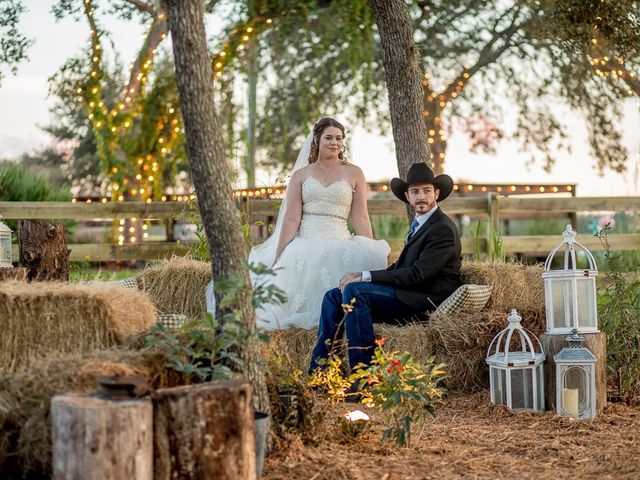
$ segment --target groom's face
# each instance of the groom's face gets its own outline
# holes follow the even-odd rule
[[[436,206],[440,191],[431,184],[424,183],[426,184],[410,184],[405,195],[409,203],[417,215],[426,213]]]

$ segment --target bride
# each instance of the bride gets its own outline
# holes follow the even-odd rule
[[[346,161],[344,142],[345,130],[342,124],[331,118],[323,118],[317,122],[305,142],[294,167],[273,233],[264,243],[253,248],[249,256],[249,263],[256,264],[261,263],[276,268],[276,276],[268,282],[284,290],[287,296],[286,304],[268,305],[256,311],[258,328],[273,329],[291,327],[314,328],[318,323],[322,299],[326,291],[337,286],[339,280],[345,272],[385,269],[390,248],[386,240],[372,240],[372,230],[367,208],[367,186],[362,170]],[[350,217],[356,235],[350,235],[347,224]]]

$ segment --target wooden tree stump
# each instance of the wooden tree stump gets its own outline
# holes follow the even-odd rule
[[[556,410],[556,372],[555,363],[553,357],[563,349],[567,345],[565,339],[569,334],[542,334],[540,339],[546,358],[544,369],[545,383],[545,404],[547,410]],[[607,405],[606,360],[606,333],[598,332],[600,333],[580,333],[581,336],[585,338],[585,342],[584,346],[596,357],[597,361],[595,366],[596,376],[596,412],[601,413]]]
[[[17,280],[21,281],[27,279],[27,268],[0,268],[0,281],[13,280]]]
[[[123,401],[109,400],[78,394],[55,396],[51,402],[52,440],[53,454],[53,479],[58,480],[94,480],[153,480],[153,425],[152,402],[149,398]]]
[[[159,480],[179,479],[254,480],[256,476],[252,397],[251,387],[248,382],[239,380],[209,383],[156,391],[154,398],[154,479]]]
[[[54,280],[69,281],[69,251],[67,247],[67,232],[63,224],[41,220],[19,220],[18,225],[19,253],[19,265],[28,269],[27,277],[29,281],[35,280],[40,281]]]

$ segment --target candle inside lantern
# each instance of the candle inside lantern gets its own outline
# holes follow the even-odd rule
[[[563,388],[563,394],[562,396],[564,409],[570,416],[578,418],[578,389]]]

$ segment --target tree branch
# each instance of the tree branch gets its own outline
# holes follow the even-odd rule
[[[144,74],[143,70],[147,70],[150,62],[158,46],[166,36],[168,29],[165,12],[160,12],[154,19],[153,23],[141,49],[132,67],[125,93],[125,103],[127,110],[132,102],[126,102],[126,97],[133,99],[139,93],[141,86],[141,80]]]
[[[529,17],[517,24],[517,18],[519,13],[519,9],[517,9],[510,25],[501,31],[495,32],[491,39],[484,46],[480,51],[476,63],[469,68],[462,71],[444,90],[439,97],[444,97],[443,101],[447,101],[451,98],[453,93],[460,92],[469,78],[487,65],[494,62],[507,50],[512,46],[512,40],[521,29],[533,19]],[[500,40],[503,40],[503,44],[499,47],[494,49],[495,44]]]
[[[157,12],[153,6],[141,0],[123,0],[133,5],[141,11],[149,13],[152,17],[156,17],[157,16]]]

